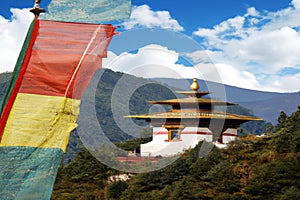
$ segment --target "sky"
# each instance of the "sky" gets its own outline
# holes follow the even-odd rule
[[[125,20],[109,22],[120,27],[116,30],[122,34],[114,36],[108,49],[108,56],[103,63],[104,67],[147,78],[159,77],[178,78],[190,78],[194,77],[249,89],[277,92],[300,92],[300,0],[184,0],[163,1],[159,0],[132,0],[132,9],[130,18]],[[12,71],[14,66],[32,16],[27,9],[33,5],[33,0],[16,0],[1,2],[0,13],[0,72]],[[42,0],[42,7],[46,7],[50,0]]]

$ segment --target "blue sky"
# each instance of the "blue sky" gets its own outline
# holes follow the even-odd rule
[[[258,90],[284,92],[296,92],[300,90],[300,0],[237,0],[174,0],[170,1],[152,0],[132,0],[132,11],[130,19],[111,23],[119,26],[120,35],[114,37],[109,47],[108,58],[104,61],[104,65],[117,71],[121,71],[148,78],[155,77],[166,77],[187,78],[196,77],[240,87]],[[34,1],[29,0],[17,0],[3,2],[0,9],[0,53],[5,56],[0,60],[0,71],[6,71],[12,69],[25,33],[31,17],[26,11],[19,9],[31,7]],[[46,7],[49,1],[42,0],[42,7]]]
[[[164,1],[158,0],[137,0],[132,2],[136,5],[141,5],[146,4],[150,6],[153,10],[168,10],[172,15],[177,20],[187,29],[187,32],[190,32],[199,27],[199,26],[209,28],[229,18],[233,17],[237,15],[242,15],[248,7],[255,6],[257,9],[262,10],[277,11],[278,9],[286,7],[290,1],[288,0],[273,0],[271,4],[269,0],[253,0],[249,1],[243,0],[230,0],[226,1],[222,0],[189,0],[185,1],[181,0]]]
[[[225,2],[224,0],[185,0],[187,1],[179,0],[166,1],[156,0],[132,0],[132,4],[138,6],[146,4],[150,6],[154,10],[166,10],[173,14],[172,16],[187,27],[187,30],[191,31],[200,26],[203,27],[211,27],[227,19],[235,16],[244,14],[245,10],[249,7],[253,6],[257,9],[263,11],[263,10],[274,11],[287,7],[291,0],[272,0],[272,4],[269,0],[253,0],[249,1],[243,0],[229,0]],[[34,1],[30,0],[15,0],[13,1],[7,1],[1,4],[0,11],[1,15],[6,18],[10,18],[11,16],[10,8],[27,8],[32,7]],[[50,1],[51,0],[42,0],[41,7],[46,8]]]

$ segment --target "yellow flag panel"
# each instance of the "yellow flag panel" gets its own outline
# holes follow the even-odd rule
[[[2,140],[0,146],[23,146],[45,148],[59,148],[65,151],[68,141],[70,133],[76,126],[76,120],[79,114],[79,110],[80,100],[63,97],[19,93],[13,106],[5,128]]]

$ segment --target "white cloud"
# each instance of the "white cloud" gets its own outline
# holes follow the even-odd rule
[[[142,6],[137,6],[133,7],[130,19],[123,23],[124,27],[126,30],[131,29],[135,27],[156,28],[160,28],[167,29],[175,31],[182,31],[184,30],[182,26],[181,27],[177,21],[178,20],[173,19],[168,11],[154,11],[147,5],[140,5]]]
[[[245,16],[258,16],[261,14],[253,7],[251,7],[247,9],[247,14],[246,12]]]
[[[28,9],[11,9],[12,14],[12,19],[8,20],[1,16],[0,17],[0,53],[1,57],[0,62],[0,73],[7,71],[13,71],[16,62],[22,46],[24,40],[29,26],[33,18],[32,12],[31,14]]]
[[[213,63],[201,64],[203,63],[196,65],[196,67],[202,74],[202,79],[207,80],[215,82],[223,83],[234,86],[250,89],[256,89],[260,87],[261,87],[256,78],[252,73],[245,71],[240,70],[236,68],[229,64],[219,63],[211,64]]]
[[[271,31],[267,30],[263,30],[255,33],[241,41],[233,41],[227,46],[223,48],[227,53],[233,57],[236,57],[237,61],[243,66],[249,69],[253,66],[246,66],[251,61],[253,61],[261,64],[260,68],[258,72],[273,74],[286,67],[297,67],[300,62],[300,34],[293,29],[289,27],[283,27],[280,29]]]
[[[297,74],[283,76],[273,75],[267,77],[269,78],[265,80],[264,79],[265,83],[261,85],[261,89],[259,90],[270,91],[284,92],[291,91],[299,91],[300,85],[300,73],[295,73]]]
[[[107,51],[107,56],[106,58],[102,58],[102,67],[105,68],[110,68],[110,64],[115,58],[116,60],[117,55],[113,52],[111,51]]]
[[[300,82],[299,74],[277,76],[278,72],[287,67],[300,69],[300,4],[300,0],[293,0],[290,6],[276,12],[269,12],[265,11],[261,13],[257,11],[254,7],[249,8],[244,16],[237,16],[224,21],[210,29],[204,28],[200,28],[192,34],[203,38],[205,42],[203,44],[207,50],[206,51],[214,63],[222,63],[231,72],[235,71],[246,72],[256,77],[257,82],[252,85],[254,89],[263,90],[291,92],[300,90],[299,84],[292,84],[290,80]],[[224,83],[236,85],[242,81],[235,76],[236,81],[224,78]],[[195,61],[199,61],[199,53],[195,52],[188,55]],[[247,81],[249,77],[241,75]],[[264,80],[269,78],[269,81]]]
[[[216,60],[220,61],[223,56],[223,54],[222,52],[207,50],[199,50],[192,52],[183,54],[194,61],[192,62],[195,63],[214,63],[212,59],[213,57]],[[216,59],[217,58],[219,59]]]
[[[243,29],[243,25],[245,20],[245,17],[237,16],[238,17],[228,19],[227,21],[223,21],[223,22],[213,27],[213,29],[203,28],[197,30],[197,31],[193,32],[194,35],[202,37],[207,38],[207,42],[206,45],[209,46],[213,46],[219,48],[223,47],[220,45],[226,45],[227,43],[227,39],[230,38],[234,38],[238,37],[239,38],[244,37],[245,33]]]
[[[195,77],[251,89],[285,92],[289,91],[294,92],[300,90],[300,74],[296,72],[300,67],[300,0],[292,0],[290,6],[277,12],[259,11],[252,7],[248,8],[245,14],[241,16],[237,16],[224,21],[210,29],[200,28],[196,31],[192,33],[196,36],[201,37],[206,41],[202,45],[206,47],[206,50],[197,51],[184,54],[193,59],[194,63],[198,63],[195,68],[182,65],[177,63],[179,57],[178,53],[160,45],[149,45],[139,49],[137,53],[126,52],[116,56],[113,52],[108,52],[108,58],[103,60],[103,65],[116,71],[120,71],[147,78],[157,77],[190,78]],[[28,13],[28,9],[12,9],[13,16],[11,20],[7,20],[0,16],[0,51],[1,55],[0,66],[0,72],[7,71],[12,71],[18,56],[29,25],[32,19],[32,14]],[[174,19],[173,19],[168,11],[152,11],[148,5],[142,6],[134,7],[130,19],[124,23],[124,29],[130,29],[135,27],[162,28],[177,31],[184,31],[183,27]],[[294,74],[279,74],[285,68],[290,68],[297,69]]]
[[[108,51],[108,58],[104,59],[103,66],[111,69],[115,71],[119,71],[140,77],[149,78],[192,78],[196,77],[201,79],[230,85],[254,90],[273,91],[281,92],[296,91],[300,88],[300,74],[283,76],[281,77],[277,75],[269,75],[266,80],[261,81],[261,78],[249,71],[237,67],[228,62],[222,53],[208,50],[201,50],[186,54],[184,55],[192,58],[195,62],[200,63],[192,67],[188,67],[181,64],[176,64],[179,57],[178,53],[163,46],[155,44],[151,44],[141,48],[135,53],[129,53],[127,52],[117,55],[112,52]],[[216,60],[220,60],[224,62],[217,63]],[[264,78],[264,74],[260,75]]]
[[[300,9],[300,0],[292,0],[291,4],[297,9]]]
[[[108,55],[108,59],[112,60],[106,63],[104,67],[109,68],[115,71],[119,71],[130,74],[140,77],[149,78],[163,78],[167,77],[172,78],[191,78],[195,77],[200,78],[201,74],[197,72],[195,68],[191,67],[187,67],[180,64],[176,64],[180,55],[176,52],[160,45],[155,44],[151,44],[143,47],[139,49],[137,53],[131,53],[125,52],[117,56],[111,52]]]

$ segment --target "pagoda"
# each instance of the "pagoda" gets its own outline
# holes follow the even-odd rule
[[[148,101],[152,104],[168,105],[172,107],[171,111],[165,112],[126,116],[126,118],[133,118],[150,122],[153,129],[153,138],[151,142],[144,144],[140,144],[141,156],[169,156],[180,153],[187,149],[195,147],[199,142],[205,140],[208,142],[212,142],[220,146],[224,146],[231,141],[235,140],[237,136],[237,129],[239,125],[248,121],[257,120],[263,120],[255,117],[233,114],[222,111],[216,111],[216,107],[232,106],[237,104],[202,97],[211,93],[204,91],[199,91],[199,85],[195,77],[190,87],[192,91],[176,91],[176,92],[185,96],[185,98],[181,98],[158,101]]]

